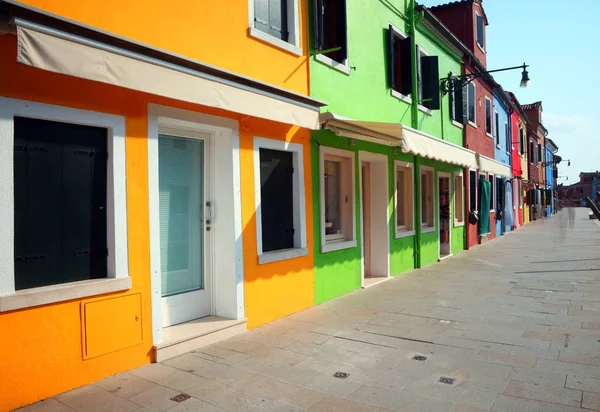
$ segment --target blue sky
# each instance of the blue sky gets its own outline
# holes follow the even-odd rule
[[[559,176],[568,176],[568,180],[559,179],[559,183],[572,184],[579,180],[579,172],[600,170],[600,129],[593,126],[593,119],[599,119],[600,79],[595,72],[600,65],[600,56],[597,50],[600,45],[600,24],[596,18],[600,13],[600,0],[578,0],[571,3],[557,0],[484,0],[483,5],[490,24],[486,27],[487,41],[487,66],[489,70],[519,65],[525,62],[530,65],[528,69],[532,83],[528,89],[519,88],[521,72],[517,70],[494,74],[494,78],[507,90],[513,91],[522,105],[541,100],[543,104],[543,122],[549,131],[548,135],[559,147],[559,154],[562,158],[571,160],[571,166],[567,167],[566,162],[559,164]],[[417,2],[428,7],[448,2],[443,0],[421,0]]]

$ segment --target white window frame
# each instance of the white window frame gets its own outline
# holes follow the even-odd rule
[[[319,151],[319,181],[320,191],[319,195],[320,207],[320,224],[321,252],[326,253],[339,250],[353,248],[357,246],[356,233],[356,190],[355,159],[355,152],[347,150],[332,148],[333,147],[320,146]],[[325,232],[325,179],[324,174],[326,157],[328,155],[345,158],[349,160],[351,167],[350,177],[348,178],[350,187],[349,194],[349,212],[351,221],[350,226],[350,234],[345,234],[343,239],[328,237]]]
[[[494,115],[493,110],[493,104],[491,99],[487,96],[485,96],[485,102],[484,107],[485,113],[484,120],[485,134],[489,137],[493,139],[494,120],[493,115]],[[488,100],[490,103],[490,120],[491,124],[490,127],[490,131],[493,133],[488,133],[487,130],[487,104]]]
[[[466,85],[467,89],[467,118],[468,124],[469,124],[474,127],[477,128],[477,95],[476,85],[475,83],[471,81]],[[474,103],[473,101],[474,111],[474,119],[471,121],[469,117],[469,106],[470,102],[469,91],[469,85],[472,85],[474,91],[473,95]]]
[[[472,170],[475,174],[476,179],[475,180],[475,206],[474,211],[479,212],[478,205],[478,188],[479,174],[477,170],[478,169],[471,169],[473,168],[469,169],[469,191],[470,189],[470,173]],[[471,211],[471,207],[469,207],[469,214]],[[471,205],[472,204],[468,205],[471,206]]]
[[[0,277],[0,312],[32,307],[130,289],[132,285],[128,265],[128,246],[126,174],[125,117],[96,112],[15,99],[0,97],[0,185],[4,193],[0,198]],[[106,128],[108,157],[107,180],[107,241],[108,253],[106,278],[87,280],[20,290],[15,291],[14,250],[14,116],[32,118]]]
[[[411,104],[412,100],[411,96],[405,95],[391,88],[391,95],[396,98],[409,104]],[[401,30],[396,26],[390,22],[389,23],[389,27],[394,33],[394,34],[403,39],[409,38],[408,37],[408,35]]]
[[[255,28],[254,23],[255,14],[254,11],[254,0],[248,0],[249,13],[248,14],[249,19],[248,21],[249,27],[248,31],[250,36],[275,46],[298,56],[302,56],[303,55],[300,36],[299,9],[299,0],[287,0],[288,20],[289,38],[289,42],[284,41]]]
[[[295,258],[308,255],[306,228],[306,210],[304,174],[303,145],[298,143],[292,143],[284,141],[260,137],[255,136],[253,145],[254,155],[254,174],[256,227],[258,263],[263,264]],[[260,149],[266,149],[290,152],[293,154],[293,165],[294,169],[293,180],[294,235],[294,247],[289,249],[280,250],[268,252],[263,252],[262,243],[261,191],[260,166]]]
[[[490,213],[492,212],[496,212],[496,204],[497,206],[496,199],[496,177],[493,173],[488,173],[486,177],[487,179],[491,184],[490,208]],[[489,178],[491,177],[492,178],[491,183]]]
[[[475,12],[476,17],[474,26],[475,32],[475,41],[480,50],[485,53],[485,23],[483,20],[483,16],[481,15],[476,11]],[[481,17],[482,19],[482,39],[483,45],[479,44],[477,37],[477,16]]]
[[[398,160],[394,160],[394,213],[395,235],[396,239],[404,237],[413,236],[415,232],[414,193],[414,164],[412,163]],[[398,195],[397,187],[398,185],[397,176],[399,169],[410,170],[410,174],[409,183],[410,181],[409,189],[411,194],[411,198],[407,208],[408,219],[412,219],[412,228],[410,231],[406,225],[398,225],[397,213]]]
[[[454,195],[453,202],[453,215],[454,227],[460,227],[465,225],[465,213],[466,209],[464,193],[465,193],[464,186],[464,176],[462,171],[458,172],[454,172],[453,177],[454,177],[453,182]],[[462,220],[458,220],[456,210],[457,210],[456,205],[456,196],[459,195],[461,199],[461,205],[462,211],[461,209]],[[456,187],[456,177],[460,177],[461,185],[461,192],[457,194]]]
[[[424,221],[422,213],[421,214],[421,221],[420,223],[421,233],[425,233],[432,232],[436,230],[436,205],[435,192],[436,176],[435,169],[430,166],[420,166],[420,183],[419,187],[420,191],[419,195],[420,197],[420,203],[422,203],[422,198],[423,190],[421,182],[423,173],[431,172],[432,176],[431,186],[429,190],[431,194],[432,201],[431,205],[432,209],[432,220],[433,220],[431,225]]]

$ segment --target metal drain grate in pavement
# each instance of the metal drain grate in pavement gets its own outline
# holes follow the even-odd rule
[[[184,393],[181,393],[169,399],[175,402],[180,403],[190,398],[191,396]]]
[[[438,382],[446,384],[453,385],[455,381],[455,378],[452,378],[444,377],[443,376],[439,378]]]
[[[411,359],[418,361],[426,361],[428,358],[425,356],[420,355],[416,355]]]
[[[344,379],[346,378],[350,375],[349,373],[341,372],[337,371],[339,372],[335,372],[333,376],[340,379]]]

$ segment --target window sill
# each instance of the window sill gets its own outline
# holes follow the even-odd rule
[[[288,43],[268,34],[254,28],[250,26],[249,31],[249,36],[253,37],[257,39],[270,44],[298,56],[302,56],[302,49],[292,44]]]
[[[291,259],[308,255],[308,248],[295,248],[291,249],[285,249],[276,251],[268,252],[258,255],[258,264],[265,264],[285,260]]]
[[[427,233],[434,232],[436,230],[435,226],[429,226],[425,227],[422,227],[421,232],[422,233]]]
[[[317,54],[314,59],[338,71],[347,75],[350,75],[351,70],[349,66],[345,64],[335,61],[329,57],[326,56],[322,54]]]
[[[462,227],[466,224],[465,223],[464,221],[458,222],[460,221],[454,221],[454,225],[455,229],[457,227]]]
[[[465,128],[464,127],[464,125],[454,120],[452,120],[452,124],[457,127],[461,129]]]
[[[477,124],[469,120],[468,123],[469,125],[475,128],[478,128]]]
[[[409,230],[396,230],[395,234],[395,238],[398,239],[415,235],[415,231],[413,230],[407,231]]]
[[[391,95],[396,98],[406,103],[411,104],[412,104],[412,100],[410,96],[407,96],[393,89],[391,89]]]
[[[502,149],[501,148],[500,144],[496,144],[496,148],[498,149]]]
[[[485,47],[480,44],[479,43],[477,40],[476,43],[480,50],[485,54],[486,52],[484,48]]]
[[[430,116],[432,116],[432,110],[427,108],[427,107],[420,105],[418,105],[418,110]]]
[[[131,289],[132,285],[132,279],[128,276],[127,277],[95,279],[41,287],[28,289],[17,291],[13,294],[4,296],[0,296],[0,312],[4,312],[49,304],[94,296]]]
[[[488,137],[493,139],[493,137],[491,133],[486,132],[486,134]]]
[[[506,151],[506,154],[508,155],[512,154],[508,151]]]
[[[346,241],[348,240],[342,240],[340,241],[331,241],[327,242],[321,246],[321,253],[326,253],[340,250],[353,248],[357,246],[357,240]]]

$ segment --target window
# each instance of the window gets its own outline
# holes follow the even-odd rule
[[[466,115],[467,117],[466,103],[467,105],[467,87],[463,87],[463,88],[455,90],[449,94],[450,112],[451,119],[455,122],[459,124],[466,124],[467,122]],[[450,72],[450,76],[456,76],[456,73]]]
[[[459,172],[454,174],[454,226],[460,226],[464,225],[464,202],[463,179],[463,174]]]
[[[477,175],[477,171],[473,170],[469,170],[469,207],[470,211],[478,211],[478,198]]]
[[[389,67],[389,74],[390,86],[392,90],[392,94],[396,93],[402,95],[397,97],[409,98],[412,92],[412,67],[411,41],[409,37],[397,28],[390,24],[389,29],[390,46]]]
[[[320,196],[321,242],[322,253],[356,246],[355,234],[354,189],[354,152],[326,147],[320,147]]]
[[[418,84],[418,97],[420,105],[430,110],[438,110],[440,107],[439,79],[438,56],[429,56],[427,52],[417,45],[417,52],[416,54],[418,58],[417,64]]]
[[[492,104],[491,100],[487,97],[485,97],[485,126],[486,134],[490,137],[492,137],[492,121],[493,123],[492,114]]]
[[[496,177],[496,184],[495,189],[496,187],[495,204],[494,208],[495,207],[497,211],[501,211],[504,210],[504,206],[505,186],[503,181],[500,177]]]
[[[537,162],[541,162],[543,161],[542,152],[542,146],[543,145],[539,144],[537,146]]]
[[[468,121],[475,125],[476,125],[476,88],[475,84],[471,82],[467,84],[468,92]]]
[[[510,153],[512,148],[511,140],[511,136],[508,122],[505,122],[504,125],[504,131],[506,142],[506,147],[507,153]]]
[[[519,154],[522,155],[526,153],[525,150],[525,138],[524,129],[521,127],[519,127]]]
[[[429,231],[434,230],[435,225],[434,218],[434,173],[433,168],[422,166],[421,169],[420,179],[421,187],[421,227],[423,231]]]
[[[496,142],[496,143],[499,147],[500,143],[499,118],[499,113],[496,111],[494,111],[495,116],[494,119],[493,128],[494,134],[493,132]]]
[[[10,153],[12,161],[0,162],[0,186],[11,190],[5,190],[0,200],[3,219],[0,219],[0,232],[7,238],[0,245],[0,278],[0,311],[13,310],[123,290],[131,289],[131,279],[128,272],[127,225],[125,167],[125,122],[123,117],[6,98],[0,106],[0,118],[5,119],[0,124],[0,153]],[[14,292],[27,289],[27,299]]]
[[[488,176],[488,180],[490,184],[490,212],[494,212],[495,211],[496,199],[496,187],[494,175],[490,174]]]
[[[484,26],[483,17],[481,16],[476,12],[476,40],[478,45],[483,49],[484,47]]]
[[[413,211],[414,205],[413,193],[414,187],[413,164],[396,160],[395,163],[395,202],[396,210],[395,214],[396,228],[396,238],[414,234],[414,225],[413,227],[414,217]]]
[[[317,55],[318,60],[331,64],[338,63],[346,66],[348,56],[347,43],[346,20],[346,0],[313,0],[314,16],[314,50],[321,51],[336,48],[340,48],[339,50]],[[347,73],[350,72],[348,67]]]
[[[14,120],[14,151],[15,289],[18,290],[90,279],[107,277],[107,217],[106,213],[107,193],[107,129],[19,117]]]
[[[306,247],[306,224],[302,150],[302,145],[276,140],[254,137],[255,190],[257,237],[259,264],[267,263],[307,255],[308,251]]]
[[[530,164],[532,164],[533,165],[535,161],[535,157],[534,146],[533,141],[529,141],[529,156]]]
[[[286,50],[298,55],[302,55],[299,34],[299,19],[298,0],[249,0],[249,13],[250,35],[263,41],[271,43]]]

